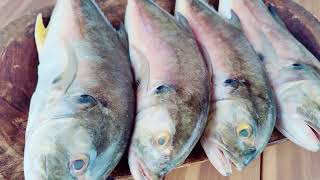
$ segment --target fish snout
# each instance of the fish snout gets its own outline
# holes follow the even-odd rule
[[[130,148],[129,152],[128,161],[130,170],[134,179],[139,180],[162,180],[163,178],[164,177],[151,171],[144,162],[142,158],[139,157],[135,151]]]
[[[255,155],[256,151],[256,149],[257,148],[253,147],[248,149],[244,151],[243,151],[242,155],[248,157],[246,156],[251,156]]]
[[[314,112],[319,110],[309,105],[308,108],[299,108],[298,107],[299,111],[283,112],[280,120],[278,120],[276,124],[276,128],[284,135],[293,142],[298,145],[310,151],[317,152],[320,150],[320,129],[319,125],[320,117]]]
[[[257,152],[256,148],[252,147],[253,148],[250,148],[242,152],[243,159],[243,163],[244,167],[248,165],[249,165],[250,162],[254,160],[257,154]]]

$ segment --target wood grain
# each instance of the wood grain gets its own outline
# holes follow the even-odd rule
[[[240,172],[235,169],[233,169],[233,175],[229,177],[227,177],[221,176],[219,172],[213,167],[209,161],[206,161],[201,163],[197,163],[190,165],[186,167],[176,169],[169,174],[165,179],[166,180],[220,180],[259,180],[260,178],[260,163],[261,159],[259,158],[254,161],[242,172]]]
[[[300,4],[314,15],[320,19],[320,1],[318,0],[293,0],[299,3]]]
[[[290,142],[285,142],[287,143],[280,144],[276,146],[268,147],[263,154],[262,169],[262,180],[320,180],[320,173],[319,169],[320,165],[320,153],[315,153],[307,151],[297,146]]]

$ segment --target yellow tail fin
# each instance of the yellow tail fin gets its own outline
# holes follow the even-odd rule
[[[38,52],[40,52],[44,44],[45,38],[46,40],[47,31],[46,27],[44,25],[43,21],[42,14],[38,14],[36,21],[35,28],[35,39]]]

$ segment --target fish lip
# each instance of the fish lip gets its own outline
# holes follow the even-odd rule
[[[134,150],[130,150],[129,157],[129,166],[131,171],[134,178],[138,180],[162,180],[163,178],[163,176],[153,173],[150,169],[146,167],[145,163],[139,158],[137,154]],[[135,176],[139,176],[140,177],[135,177]]]
[[[320,128],[318,128],[310,122],[306,121],[306,123],[309,127],[314,133],[317,138],[318,138],[318,143],[320,147]]]
[[[218,141],[215,142],[215,143],[217,147],[221,152],[222,150],[222,154],[228,161],[229,159],[229,163],[231,163],[240,171],[241,171],[250,163],[246,164],[241,161],[241,160],[234,156],[232,152],[227,149],[225,144],[221,143]]]
[[[300,140],[293,135],[288,131],[286,129],[280,128],[277,126],[276,125],[277,130],[286,137],[290,140],[292,141],[296,144],[303,148],[313,152],[318,152],[320,149],[320,142],[318,139],[318,144],[316,146],[312,146],[308,145],[304,142]]]

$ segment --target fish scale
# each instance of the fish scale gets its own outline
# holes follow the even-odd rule
[[[209,105],[210,88],[209,73],[207,69],[206,64],[202,57],[187,21],[182,17],[176,18],[163,10],[157,4],[150,0],[129,0],[126,12],[125,25],[128,33],[129,47],[131,60],[136,78],[140,81],[137,91],[137,110],[136,122],[129,151],[129,164],[132,174],[135,179],[160,179],[177,166],[183,163],[199,139],[206,123]]]
[[[228,0],[229,4],[224,0],[224,11],[221,11],[221,15],[230,19],[229,12],[232,10],[237,14],[242,24],[242,28],[255,50],[264,57],[263,63],[267,72],[268,77],[272,85],[276,98],[278,110],[278,116],[276,124],[277,129],[292,141],[310,151],[319,151],[320,147],[320,142],[318,136],[320,127],[319,124],[320,120],[316,114],[319,114],[320,81],[319,77],[320,73],[320,64],[316,58],[301,44],[294,38],[279,20],[279,18],[274,10],[270,15],[267,8],[261,0],[242,0],[236,1],[232,0]]]
[[[121,158],[129,142],[134,115],[135,105],[133,85],[133,77],[127,50],[122,42],[126,42],[111,25],[93,0],[58,0],[50,20],[48,27],[44,27],[41,15],[37,16],[35,35],[40,64],[38,68],[38,74],[39,78],[36,90],[32,97],[26,136],[24,163],[25,179],[103,179],[109,175]]]
[[[201,139],[201,143],[209,159],[221,174],[226,176],[232,174],[231,161],[240,171],[244,168],[262,152],[268,142],[273,130],[275,122],[275,106],[272,91],[262,64],[258,56],[244,35],[238,27],[236,22],[229,21],[219,16],[215,9],[208,4],[200,0],[178,0],[176,3],[176,13],[180,13],[184,15],[189,22],[197,40],[208,62],[207,64],[211,64],[213,79],[211,109],[207,126]]]

